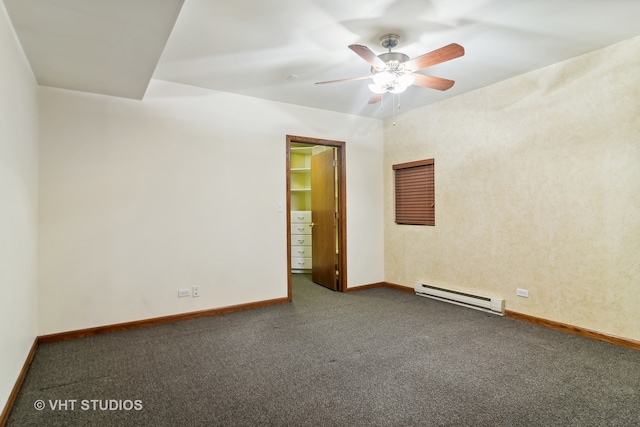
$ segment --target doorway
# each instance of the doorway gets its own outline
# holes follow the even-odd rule
[[[347,290],[346,275],[346,175],[345,142],[287,135],[286,140],[287,230],[288,300],[292,301],[292,275],[301,272],[311,272],[312,280],[316,283],[336,291],[343,292]]]

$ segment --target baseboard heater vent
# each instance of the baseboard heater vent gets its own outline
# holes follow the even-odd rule
[[[487,312],[499,315],[504,315],[504,299],[493,298],[469,294],[464,292],[437,287],[421,283],[415,283],[415,291],[416,295],[422,296],[446,302]]]

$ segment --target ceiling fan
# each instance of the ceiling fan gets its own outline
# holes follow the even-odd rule
[[[377,55],[364,45],[353,44],[348,47],[370,64],[372,75],[366,76],[319,82],[315,84],[324,84],[371,79],[373,83],[369,84],[369,88],[373,93],[368,104],[378,103],[385,92],[400,93],[405,91],[407,87],[414,85],[443,91],[450,88],[455,84],[453,80],[419,74],[415,72],[443,62],[451,60],[464,55],[464,48],[456,43],[451,44],[411,59],[405,54],[398,52],[392,52],[391,49],[397,46],[399,41],[399,36],[395,34],[388,34],[380,38],[381,46],[389,51],[378,55]]]

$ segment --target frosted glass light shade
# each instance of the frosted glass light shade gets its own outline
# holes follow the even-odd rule
[[[404,73],[397,78],[398,83],[402,84],[401,85],[405,86],[405,88],[411,85],[415,82],[415,78],[413,74],[408,73]]]
[[[394,74],[390,72],[386,71],[382,72],[380,72],[373,75],[372,79],[376,85],[386,85],[392,82],[395,78]]]
[[[396,94],[404,92],[406,90],[407,86],[398,83],[389,88],[389,92]]]
[[[405,70],[396,70],[392,71],[382,71],[375,74],[371,77],[374,83],[369,85],[369,89],[374,93],[381,94],[388,92],[396,94],[404,92],[408,86],[411,86],[415,81],[415,77],[411,71]]]
[[[374,93],[381,94],[385,93],[387,90],[387,85],[385,84],[377,84],[373,83],[375,84],[369,84],[368,86],[370,90]]]

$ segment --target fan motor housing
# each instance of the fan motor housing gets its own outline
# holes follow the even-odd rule
[[[378,56],[381,60],[386,63],[388,68],[391,70],[398,70],[402,64],[410,59],[408,55],[398,52],[387,52],[379,55]],[[371,72],[374,74],[380,71],[380,70],[374,67],[371,67]]]

